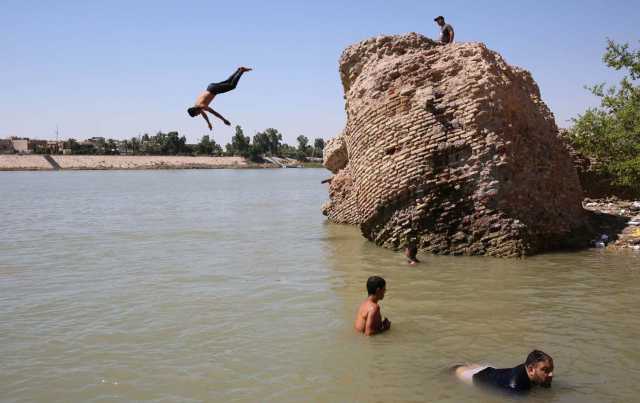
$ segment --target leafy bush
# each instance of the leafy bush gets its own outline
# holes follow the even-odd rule
[[[616,70],[627,70],[626,74],[619,85],[606,88],[604,83],[587,88],[602,100],[599,107],[588,109],[584,114],[573,120],[574,126],[569,132],[569,141],[580,152],[598,161],[597,169],[603,174],[612,178],[612,184],[626,187],[640,193],[640,50],[630,50],[628,44],[621,45],[609,40],[603,59],[606,65]]]

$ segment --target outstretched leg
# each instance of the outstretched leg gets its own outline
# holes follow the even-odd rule
[[[236,88],[238,82],[243,73],[252,69],[244,67],[239,67],[227,80],[217,83],[211,83],[206,90],[214,94],[218,94],[230,91]]]
[[[464,365],[457,365],[451,368],[453,372],[457,378],[465,383],[469,384],[473,384],[473,375],[487,368],[487,365],[471,364]]]

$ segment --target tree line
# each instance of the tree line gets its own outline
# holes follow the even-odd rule
[[[585,113],[573,119],[573,126],[568,132],[568,140],[575,149],[595,161],[595,170],[609,180],[612,185],[625,187],[640,196],[640,50],[631,50],[628,44],[619,44],[609,39],[603,61],[608,67],[627,72],[618,85],[606,87],[604,83],[594,85],[586,88],[600,99],[600,106],[588,109]]]
[[[120,154],[133,155],[198,155],[221,156],[239,156],[251,159],[253,161],[260,161],[263,156],[274,156],[291,158],[303,161],[311,157],[321,157],[325,143],[323,138],[315,138],[312,146],[307,137],[301,134],[297,138],[297,145],[293,146],[284,143],[282,134],[276,129],[270,128],[256,134],[252,137],[246,136],[240,126],[235,126],[235,133],[230,142],[223,147],[208,135],[204,135],[197,144],[187,144],[185,136],[180,136],[177,131],[165,133],[159,132],[155,135],[146,134],[126,140],[120,140],[97,138],[82,142],[71,139],[66,142],[64,148],[70,150],[72,154],[79,154],[116,155]]]

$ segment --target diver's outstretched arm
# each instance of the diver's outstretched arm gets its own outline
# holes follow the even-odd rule
[[[211,108],[210,107],[206,107],[206,110],[213,114],[215,116],[222,120],[225,125],[231,125],[231,123],[225,118],[220,114]]]
[[[212,130],[212,126],[209,120],[209,119],[204,111],[202,111],[201,114],[204,119],[206,122],[208,126],[210,131]]]

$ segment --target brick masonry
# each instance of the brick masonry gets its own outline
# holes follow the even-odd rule
[[[346,102],[347,124],[342,134],[328,143],[324,155],[325,166],[335,174],[329,186],[330,201],[323,206],[323,212],[331,221],[359,225],[365,237],[379,245],[396,249],[415,242],[421,250],[442,254],[509,256],[529,255],[561,246],[570,233],[584,225],[585,215],[581,205],[582,189],[568,152],[559,138],[553,115],[541,99],[539,89],[528,71],[507,65],[501,56],[480,43],[439,44],[415,32],[406,35],[375,37],[348,47],[340,58],[340,71]]]

